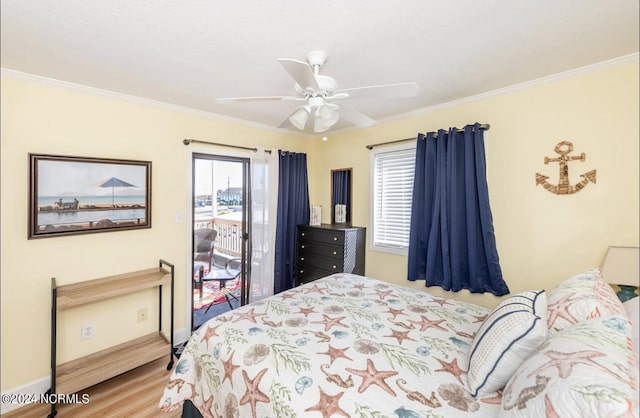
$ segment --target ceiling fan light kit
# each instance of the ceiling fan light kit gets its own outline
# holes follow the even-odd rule
[[[379,85],[338,90],[338,85],[334,78],[320,74],[320,69],[325,63],[327,59],[327,53],[323,51],[312,51],[306,55],[307,62],[284,58],[278,60],[285,70],[294,79],[294,90],[297,96],[273,96],[226,98],[217,98],[218,103],[283,100],[294,101],[306,101],[306,104],[300,106],[293,110],[277,127],[284,128],[291,125],[300,130],[305,130],[309,116],[314,115],[313,131],[317,133],[325,132],[335,125],[341,117],[345,120],[359,127],[371,126],[376,121],[355,109],[342,104],[338,105],[333,101],[343,101],[351,98],[360,99],[368,99],[413,97],[417,95],[420,86],[413,82]]]
[[[339,106],[332,104],[324,104],[319,106],[315,113],[315,117],[314,132],[318,133],[327,131],[334,125],[336,124],[339,119]]]
[[[298,107],[289,118],[289,120],[293,126],[295,126],[297,129],[304,130],[306,124],[311,110],[309,106],[305,105],[304,106]]]
[[[288,119],[291,124],[298,129],[304,130],[310,115],[313,114],[314,122],[314,132],[318,133],[327,131],[329,129],[339,120],[338,106],[334,104],[327,104],[322,97],[310,97],[307,105],[300,106],[292,112]]]

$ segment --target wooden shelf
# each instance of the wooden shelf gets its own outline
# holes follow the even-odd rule
[[[126,294],[170,283],[171,279],[170,272],[162,268],[161,267],[106,277],[68,285],[62,285],[57,287],[57,309],[61,310]]]
[[[51,280],[52,303],[51,334],[51,382],[50,393],[63,394],[72,394],[155,360],[167,355],[169,359],[167,370],[171,369],[174,363],[173,357],[174,297],[174,265],[161,259],[157,268],[110,276],[72,284],[57,286],[55,278]],[[150,334],[101,350],[60,365],[56,363],[58,311],[152,288],[158,288],[159,318],[159,330],[162,323],[162,288],[166,284],[170,289],[170,329],[168,338],[160,331]],[[56,403],[52,402],[49,418],[56,417]]]
[[[170,343],[162,333],[153,333],[88,355],[57,366],[56,392],[70,394],[104,381],[164,356],[168,356],[170,349]]]

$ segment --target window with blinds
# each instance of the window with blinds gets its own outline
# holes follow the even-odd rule
[[[415,144],[391,148],[374,149],[371,154],[371,165],[372,169],[371,178],[371,217],[372,221],[371,246],[374,250],[403,254],[407,253],[409,238],[415,159]]]

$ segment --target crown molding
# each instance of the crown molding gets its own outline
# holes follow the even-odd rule
[[[427,107],[381,119],[376,122],[383,123],[399,120],[456,106],[496,96],[512,93],[521,90],[554,82],[577,76],[586,73],[597,72],[608,68],[639,61],[640,53],[634,53],[628,55],[562,72],[536,79],[493,90],[459,99]]]
[[[283,130],[265,124],[227,116],[131,95],[59,80],[5,68],[0,68],[0,72],[2,76],[26,80],[52,86],[150,106],[199,116],[203,117],[280,133]],[[536,79],[489,91],[475,95],[418,109],[386,118],[377,120],[374,126],[440,110],[496,96],[504,95],[521,90],[577,76],[581,74],[600,71],[608,68],[633,62],[638,62],[640,54],[634,53],[605,61],[554,74]],[[312,135],[302,132],[287,130],[289,134],[309,139],[322,137],[319,133]],[[339,134],[361,129],[356,127],[349,127],[322,134]]]
[[[238,118],[222,115],[182,106],[118,92],[79,84],[50,78],[38,75],[23,72],[7,68],[1,67],[0,74],[5,77],[24,80],[58,88],[120,100],[153,107],[168,110],[189,114],[216,120],[257,128],[274,132],[282,133],[282,130],[269,125]],[[288,133],[300,136],[307,137],[306,133],[302,135],[292,131],[287,131]]]

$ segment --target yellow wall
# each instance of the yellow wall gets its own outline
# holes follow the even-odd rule
[[[492,124],[487,139],[489,186],[497,240],[504,276],[513,293],[534,287],[548,288],[569,275],[600,264],[608,245],[638,245],[638,63],[629,63],[400,120],[330,136],[329,142],[240,125],[199,115],[2,76],[1,89],[1,285],[2,392],[49,375],[50,277],[64,284],[155,266],[160,256],[176,264],[176,329],[185,328],[187,264],[187,225],[174,222],[176,213],[188,213],[188,149],[180,142],[185,136],[234,144],[308,152],[311,203],[323,205],[323,222],[330,221],[330,169],[353,167],[353,224],[369,227],[369,155],[364,145],[409,137],[421,132],[478,121]],[[31,240],[27,240],[28,152],[146,160],[153,161],[152,229]],[[154,327],[153,319],[141,325],[136,322],[136,310],[141,305],[149,306],[151,319],[157,302],[151,292],[122,297],[66,314],[60,362],[147,332]],[[577,173],[598,169],[598,181],[574,196],[555,196],[535,185],[535,172],[549,173],[553,181],[556,167],[543,165],[544,156],[554,156],[553,147],[561,140],[574,141],[575,153],[585,152],[588,160],[570,164],[573,182]],[[423,289],[422,282],[406,282],[406,257],[367,250],[366,275]],[[498,300],[488,295],[452,294],[430,287],[431,292],[490,306]],[[79,338],[81,323],[95,322],[96,338],[84,341]]]
[[[310,174],[316,181],[311,203],[323,206],[323,222],[330,222],[330,169],[353,167],[353,225],[369,227],[370,171],[370,152],[364,145],[412,137],[419,133],[477,122],[491,124],[487,139],[489,189],[498,249],[504,277],[512,293],[533,288],[549,288],[569,275],[599,266],[609,245],[637,246],[639,226],[638,141],[639,124],[638,67],[637,61],[515,91],[364,129],[332,135],[327,142],[315,141],[313,154],[316,170]],[[575,154],[586,153],[586,162],[572,162],[569,167],[572,184],[581,180],[578,175],[592,169],[597,169],[597,184],[590,184],[578,194],[560,196],[551,194],[535,184],[535,172],[550,175],[550,182],[557,182],[558,164],[544,165],[544,156],[555,157],[554,146],[562,140],[573,141]],[[366,275],[396,283],[424,289],[424,282],[407,282],[407,257],[374,251],[366,249]],[[430,292],[489,306],[495,305],[499,300],[491,295],[473,295],[465,291],[455,294],[433,287]]]
[[[176,330],[185,328],[187,264],[188,162],[189,149],[181,141],[186,137],[249,146],[304,151],[310,141],[294,135],[239,125],[220,120],[150,105],[3,76],[2,80],[1,125],[1,241],[1,333],[2,347],[1,354],[2,392],[49,375],[50,277],[56,277],[59,285],[155,267],[161,257],[176,265]],[[34,153],[146,160],[152,161],[152,229],[27,240],[28,155]],[[149,291],[62,313],[58,362],[65,361],[110,345],[151,332],[156,328],[157,296]],[[80,341],[80,328],[84,322],[94,322],[96,331],[95,338]],[[149,307],[149,321],[137,324],[137,308]],[[176,212],[184,216],[183,223],[175,223]]]

